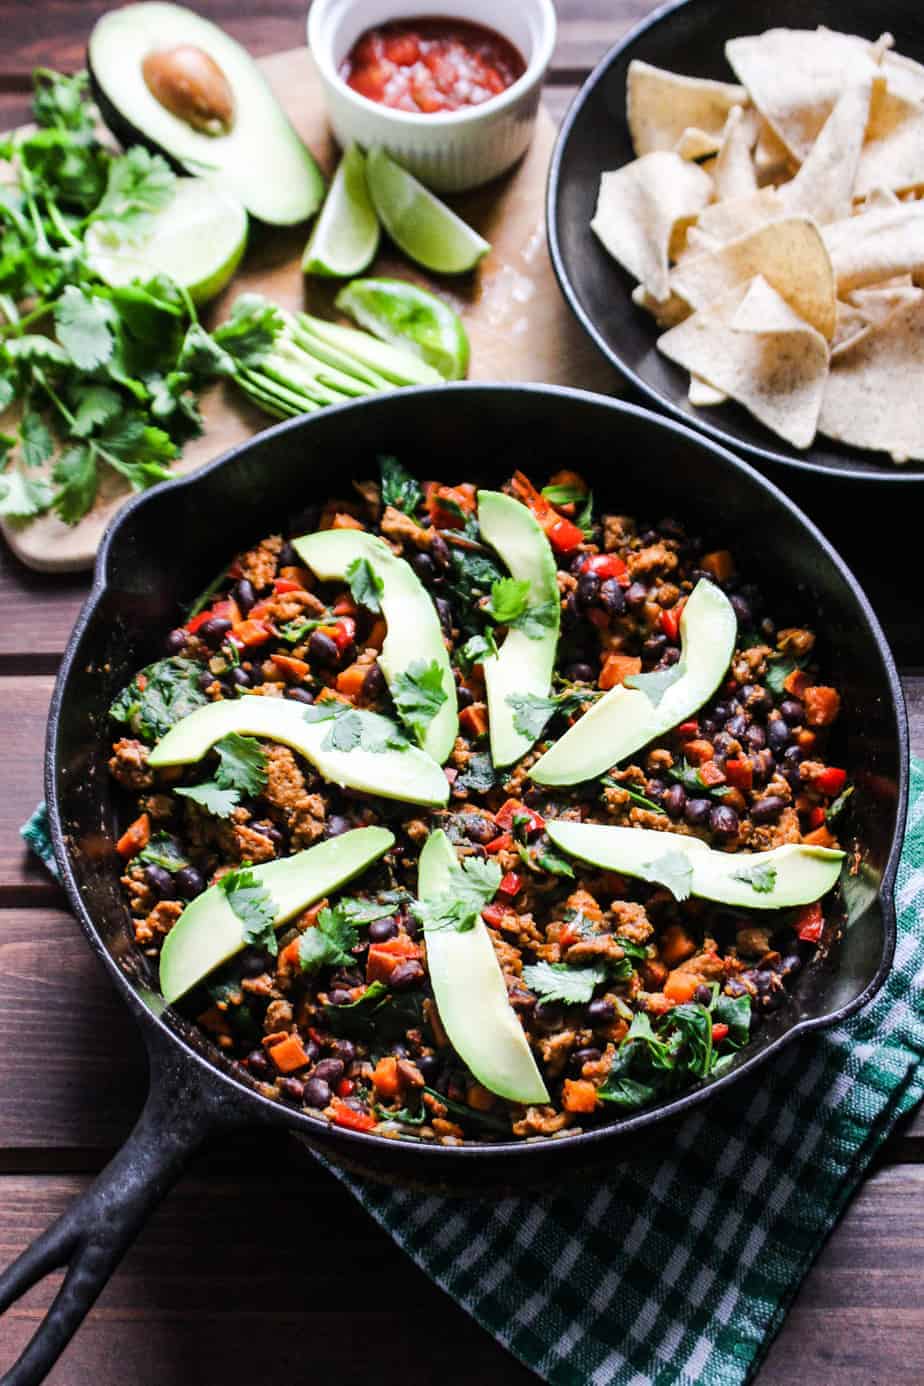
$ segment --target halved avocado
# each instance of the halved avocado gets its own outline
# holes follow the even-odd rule
[[[293,541],[293,546],[309,568],[323,580],[346,579],[348,568],[358,560],[365,560],[384,586],[379,600],[388,631],[378,661],[389,687],[393,688],[397,679],[415,661],[436,662],[442,673],[442,686],[447,698],[430,721],[421,742],[422,749],[440,763],[444,762],[452,750],[458,731],[456,686],[436,609],[430,597],[407,562],[394,554],[382,539],[362,531],[350,530],[328,530],[305,535]]]
[[[305,705],[280,698],[249,696],[219,701],[199,708],[181,720],[161,739],[150,753],[149,764],[154,767],[197,763],[217,741],[232,732],[261,737],[287,745],[309,760],[326,781],[385,798],[431,806],[445,806],[449,796],[449,783],[437,762],[412,745],[399,750],[384,746],[385,739],[399,730],[390,719],[364,712],[365,725],[383,743],[383,749],[373,751],[360,746],[347,751],[324,747],[334,722],[330,721],[307,722]]]
[[[384,854],[394,843],[393,833],[380,827],[351,830],[284,859],[248,868],[257,882],[271,893],[274,909],[273,927],[277,929],[319,899],[340,887]],[[191,901],[165,940],[160,959],[160,985],[167,1003],[172,1003],[244,947],[241,919],[232,910],[228,897],[219,882]]]
[[[704,578],[695,586],[680,619],[681,659],[675,667],[676,679],[657,698],[640,688],[620,685],[604,695],[539,760],[529,772],[535,782],[546,785],[569,785],[591,780],[697,712],[708,701],[724,677],[734,652],[737,624],[734,608],[719,588]]]
[[[478,494],[478,517],[482,539],[496,551],[513,578],[530,582],[526,617],[538,615],[534,631],[510,628],[497,655],[484,659],[483,669],[487,692],[492,760],[497,767],[511,765],[527,753],[536,738],[525,735],[515,726],[515,711],[509,700],[512,695],[532,694],[541,697],[548,696],[556,656],[560,621],[560,604],[555,563],[549,541],[531,512],[523,504],[500,492],[481,490]]]
[[[141,143],[165,155],[178,171],[209,175],[233,194],[254,216],[269,224],[288,225],[304,221],[319,208],[325,185],[317,165],[284,114],[258,66],[242,46],[216,25],[182,6],[153,0],[104,13],[91,32],[87,60],[95,99],[106,124],[124,145]]]
[[[518,1103],[548,1103],[549,1095],[522,1027],[509,1002],[505,982],[484,923],[479,916],[473,928],[462,933],[453,928],[425,929],[428,968],[440,1019],[456,1051],[479,1082],[491,1092]],[[428,837],[419,860],[418,895],[425,901],[452,889],[453,872],[459,870],[456,855],[445,833],[437,830]]]
[[[686,894],[740,908],[771,910],[814,903],[837,883],[844,852],[806,844],[789,844],[761,853],[728,853],[711,849],[699,839],[674,833],[555,819],[546,822],[546,831],[553,842],[566,853],[592,865],[640,879],[661,882],[671,889],[671,881],[684,880]],[[689,864],[689,873],[678,869],[677,855]]]

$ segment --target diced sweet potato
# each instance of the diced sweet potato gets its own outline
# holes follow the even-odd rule
[[[562,1105],[565,1111],[576,1113],[589,1113],[594,1111],[598,1102],[597,1091],[593,1083],[585,1080],[569,1080],[564,1081],[563,1090]]]
[[[627,677],[637,674],[641,671],[641,658],[617,653],[612,653],[607,655],[603,663],[598,681],[599,687],[604,690],[608,690],[624,683]]]
[[[802,696],[805,707],[806,722],[811,727],[827,726],[834,722],[840,710],[840,696],[835,688],[817,685],[807,687]]]

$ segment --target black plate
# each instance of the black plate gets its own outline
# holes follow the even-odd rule
[[[145,1218],[206,1134],[258,1121],[287,1127],[347,1167],[408,1185],[473,1191],[516,1190],[630,1157],[639,1144],[672,1139],[668,1123],[736,1083],[750,1090],[764,1061],[796,1037],[845,1019],[876,992],[886,977],[895,947],[894,885],[907,784],[907,728],[898,677],[880,627],[856,580],[824,537],[777,488],[725,450],[672,421],[600,396],[549,387],[454,384],[371,397],[275,427],[192,476],[162,485],[127,505],[103,540],[91,592],[65,653],[50,713],[46,758],[46,787],[55,852],[70,905],[91,946],[141,1028],[152,1062],[148,1105],[130,1139],[92,1188],[0,1278],[0,1313],[50,1268],[70,1264],[66,1285],[19,1367],[3,1380],[11,1386],[34,1386],[61,1350]],[[237,551],[332,492],[349,494],[351,479],[374,474],[376,454],[388,450],[420,475],[500,483],[518,464],[540,476],[574,463],[591,479],[601,505],[650,517],[677,514],[711,541],[733,544],[781,619],[807,618],[821,634],[823,660],[844,701],[837,760],[857,785],[853,823],[862,867],[843,894],[847,929],[832,952],[806,969],[788,1002],[769,1018],[727,1075],[645,1110],[567,1139],[497,1145],[431,1146],[344,1131],[262,1096],[200,1031],[158,996],[155,967],[134,945],[113,844],[120,828],[118,795],[107,771],[110,700],[140,666],[158,656],[180,613]]]
[[[893,34],[898,52],[924,63],[924,8],[919,0],[893,0],[885,6],[877,0],[815,0],[807,6],[802,0],[683,0],[663,7],[638,26],[601,60],[571,106],[554,150],[547,192],[548,237],[555,271],[567,301],[592,340],[629,381],[662,408],[715,439],[760,460],[810,471],[880,482],[924,480],[924,461],[895,465],[886,455],[838,445],[818,435],[814,445],[803,453],[791,448],[735,403],[696,410],[687,401],[689,374],[656,351],[659,330],[650,315],[630,302],[635,282],[610,256],[590,229],[601,174],[630,162],[635,157],[626,121],[626,74],[633,58],[686,75],[736,81],[723,53],[727,39],[776,27],[811,28],[821,25],[874,39],[887,29]]]

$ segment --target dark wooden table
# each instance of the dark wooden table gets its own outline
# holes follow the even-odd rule
[[[206,1152],[157,1213],[51,1377],[56,1386],[195,1386],[289,1380],[361,1386],[373,1378],[412,1386],[525,1383],[532,1378],[417,1270],[337,1184],[284,1137],[266,1134]],[[24,854],[17,830],[40,795],[44,723],[56,666],[88,584],[85,577],[49,579],[31,574],[0,552],[0,868],[0,1265],[12,1259],[87,1183],[125,1137],[140,1107],[146,1080],[140,1045],[47,875]],[[759,1377],[761,1386],[867,1386],[921,1383],[924,1352],[924,1120],[919,1116],[893,1138],[812,1270]],[[0,127],[8,128],[26,115],[30,71],[35,65],[78,68],[91,22],[108,6],[97,0],[0,0]],[[647,0],[559,0],[560,36],[546,95],[548,109],[559,120],[590,66],[650,6]],[[298,46],[304,38],[304,0],[200,0],[196,7],[224,25],[258,55]],[[903,664],[915,750],[924,754],[924,677],[915,676],[917,622],[883,608]],[[0,1325],[0,1370],[21,1349],[58,1286],[56,1280],[39,1287]],[[881,569],[860,575],[888,595],[890,572]]]

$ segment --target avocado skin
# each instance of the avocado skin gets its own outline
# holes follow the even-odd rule
[[[92,97],[98,108],[103,122],[123,148],[139,145],[164,158],[174,172],[180,175],[189,175],[189,170],[166,149],[144,135],[131,122],[112,102],[106,94],[93,69],[88,48],[85,55],[85,65],[88,73]]]

